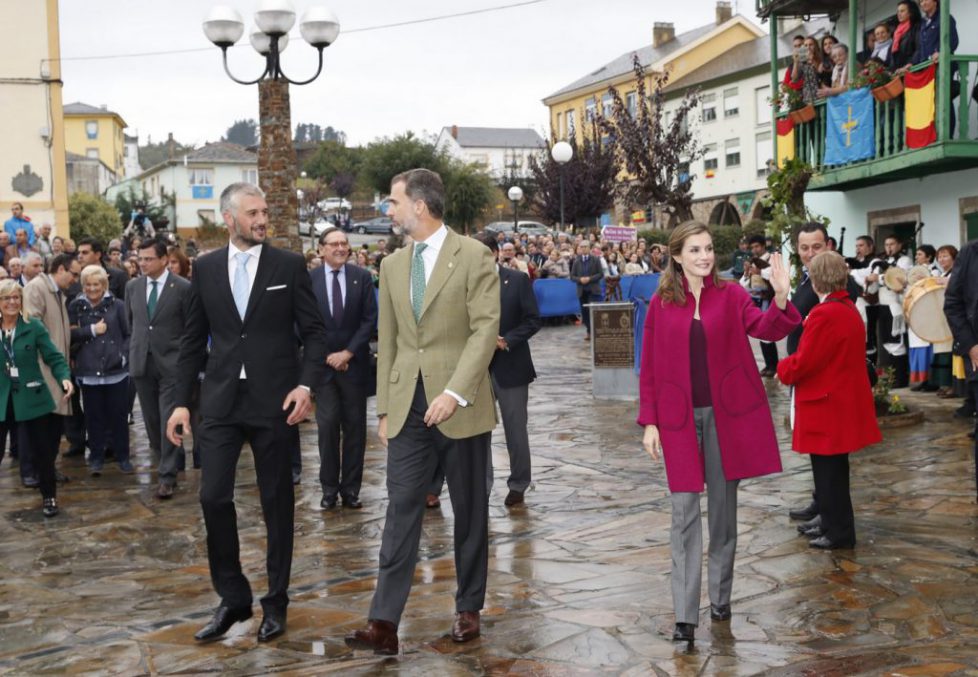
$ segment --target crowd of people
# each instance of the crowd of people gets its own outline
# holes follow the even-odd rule
[[[856,54],[856,62],[860,71],[872,62],[879,68],[899,76],[905,74],[911,67],[940,58],[940,15],[939,0],[902,0],[896,3],[895,19],[880,22],[867,31],[864,37],[866,48]],[[848,89],[854,77],[849,71],[849,47],[839,42],[835,35],[827,34],[821,37],[797,35],[793,38],[793,48],[790,64],[784,76],[784,86],[799,92],[804,103],[809,104],[818,99],[837,95]],[[959,42],[955,21],[952,15],[949,29],[951,53],[955,52]]]

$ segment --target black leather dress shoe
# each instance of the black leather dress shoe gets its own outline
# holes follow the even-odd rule
[[[223,605],[219,606],[210,622],[194,635],[195,639],[200,642],[206,642],[215,640],[224,635],[233,624],[239,622],[249,619],[252,615],[252,611],[250,607],[245,607],[233,609]]]
[[[323,496],[320,503],[320,507],[323,509],[330,509],[335,508],[337,501],[336,496]]]
[[[37,477],[30,476],[22,478],[22,485],[24,488],[28,488],[32,489],[37,488],[41,485]]]
[[[722,605],[715,605],[711,603],[710,612],[710,616],[713,621],[726,621],[730,620],[732,615],[730,604]]]
[[[826,535],[822,535],[810,541],[809,545],[814,548],[826,550],[843,549],[850,549],[854,547],[854,542],[832,541]]]
[[[283,634],[286,629],[286,618],[285,613],[276,613],[266,612],[263,618],[258,631],[257,638],[259,642],[267,642]]]
[[[789,515],[790,519],[795,520],[805,521],[813,519],[814,517],[818,515],[818,510],[814,500],[808,506],[802,509],[793,509],[789,510]]]
[[[803,534],[815,527],[821,528],[822,523],[820,514],[815,516],[815,517],[798,525],[797,529],[799,533]]]
[[[687,623],[676,623],[674,632],[672,637],[673,641],[682,642],[693,642],[694,640],[695,625]]]
[[[357,496],[342,496],[342,506],[352,509],[362,509],[362,503]]]
[[[70,482],[70,478],[60,471],[56,469],[55,474],[56,482],[62,484]]]
[[[819,526],[815,526],[806,529],[802,531],[800,531],[800,535],[810,539],[818,538],[824,535],[825,531]]]

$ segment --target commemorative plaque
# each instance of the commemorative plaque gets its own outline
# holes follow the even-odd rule
[[[604,302],[588,304],[588,310],[591,314],[592,391],[594,396],[598,398],[634,400],[638,395],[638,380],[635,371],[634,326],[634,305],[629,302]]]

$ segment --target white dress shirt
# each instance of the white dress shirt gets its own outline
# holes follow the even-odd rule
[[[252,247],[243,251],[250,256],[246,263],[246,271],[248,275],[248,297],[250,298],[251,293],[257,273],[258,263],[262,248],[261,244]],[[243,252],[234,245],[229,242],[228,251],[228,262],[229,284],[232,291],[234,287],[234,280],[237,270],[238,262],[236,255]],[[243,379],[247,378],[244,364],[243,364],[238,378]]]
[[[168,277],[169,272],[165,267],[163,273],[156,279],[157,303],[162,295],[165,283]],[[154,278],[147,276],[146,295],[146,302],[148,303],[153,287],[152,283]]]
[[[425,240],[415,241],[415,247],[418,242],[422,242],[427,245],[426,249],[422,251],[421,255],[424,262],[425,270],[425,277],[426,287],[430,279],[432,272],[449,231],[443,222],[440,227]],[[448,389],[444,391],[452,397],[463,407],[467,406],[468,402],[458,394]],[[412,266],[413,264],[414,248],[412,250]],[[411,300],[413,304],[413,288],[410,293],[412,294]]]

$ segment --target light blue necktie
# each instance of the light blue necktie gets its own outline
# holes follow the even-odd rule
[[[246,267],[249,259],[249,254],[245,252],[240,252],[234,255],[237,263],[232,291],[236,307],[242,320],[244,319],[249,297],[249,279]]]
[[[411,289],[413,312],[417,322],[420,318],[424,300],[424,296],[426,285],[424,260],[421,253],[426,249],[428,245],[424,243],[415,243],[411,274]]]

